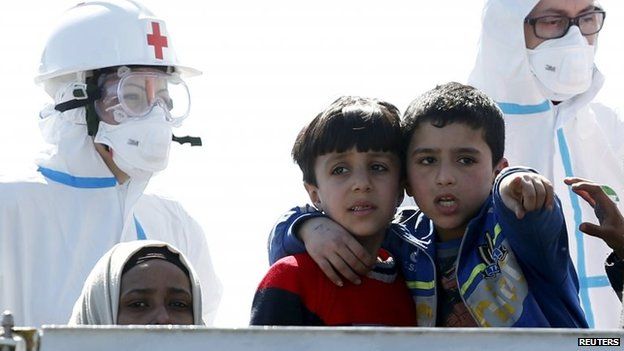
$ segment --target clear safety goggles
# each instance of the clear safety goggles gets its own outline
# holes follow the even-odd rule
[[[151,68],[138,68],[132,69],[128,67],[122,66],[116,72],[102,75],[99,80],[99,84],[101,91],[101,98],[96,101],[95,105],[96,111],[102,120],[111,124],[118,124],[147,117],[155,106],[160,106],[165,112],[167,121],[175,126],[179,126],[189,113],[190,107],[190,96],[187,85],[178,75],[161,72]]]

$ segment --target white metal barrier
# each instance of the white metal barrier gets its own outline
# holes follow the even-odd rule
[[[147,326],[143,327],[101,326],[70,327],[65,326],[44,326],[41,331],[40,351],[135,350],[155,351],[159,350],[176,351],[210,350],[227,351],[351,351],[388,351],[451,350],[455,351],[472,350],[545,350],[549,351],[594,350],[601,344],[600,350],[623,350],[623,330],[536,329],[492,329],[394,328],[352,327],[339,328],[261,327],[234,329],[207,328],[187,326]],[[579,346],[580,342],[587,346]]]

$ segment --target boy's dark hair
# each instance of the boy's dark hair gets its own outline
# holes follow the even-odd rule
[[[473,87],[455,82],[450,82],[436,87],[426,92],[412,101],[405,112],[403,119],[403,141],[404,151],[408,148],[414,131],[423,123],[428,122],[433,126],[440,128],[453,123],[462,123],[476,130],[483,129],[483,137],[492,154],[493,167],[501,160],[504,154],[505,132],[503,113],[494,101],[481,91]]]
[[[390,152],[396,154],[403,165],[403,160],[399,111],[395,106],[387,102],[354,96],[343,96],[336,100],[326,109],[315,117],[298,135],[292,150],[292,157],[302,170],[304,182],[317,186],[317,182],[314,170],[316,158],[325,154],[333,152],[341,153],[355,147],[358,152],[377,151]]]

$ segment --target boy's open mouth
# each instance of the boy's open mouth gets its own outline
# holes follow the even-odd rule
[[[377,207],[375,205],[369,202],[357,202],[357,203],[350,207],[348,211],[355,212],[364,212],[373,210]]]
[[[456,197],[452,195],[443,195],[436,197],[435,202],[436,203],[441,206],[450,208],[456,205],[457,201]]]

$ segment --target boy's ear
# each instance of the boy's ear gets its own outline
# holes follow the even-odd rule
[[[308,193],[310,199],[316,208],[322,211],[320,198],[319,191],[318,187],[312,184],[305,182],[303,183],[304,187]]]
[[[413,197],[413,193],[410,186],[409,182],[406,182],[404,188],[405,188],[405,192],[406,192],[408,196]]]
[[[502,157],[500,161],[498,163],[494,168],[494,175],[496,176],[505,168],[509,166],[509,164],[508,160],[504,157]]]

